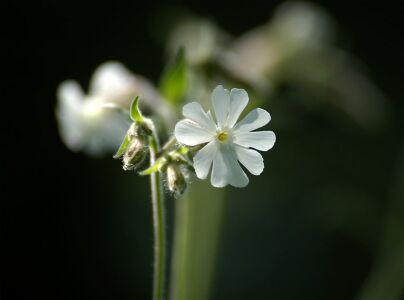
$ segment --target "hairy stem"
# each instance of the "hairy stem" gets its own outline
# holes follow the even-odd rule
[[[166,244],[165,231],[164,199],[163,196],[160,173],[155,171],[154,173],[150,174],[150,178],[152,198],[153,219],[154,229],[154,267],[153,290],[153,300],[164,300],[165,271]],[[151,138],[150,147],[150,164],[152,167],[155,163],[156,155],[159,149],[158,140],[154,130]]]

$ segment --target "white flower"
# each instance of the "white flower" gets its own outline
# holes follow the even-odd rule
[[[123,108],[129,108],[134,97],[139,95],[143,99],[142,103],[152,109],[158,114],[169,124],[171,120],[169,109],[154,86],[146,79],[139,75],[135,75],[120,63],[111,61],[101,64],[95,71],[90,81],[88,94],[85,93],[76,81],[69,80],[60,84],[57,93],[58,100],[56,112],[61,137],[66,146],[72,151],[83,151],[87,154],[94,156],[100,156],[104,154],[115,152],[121,143],[130,124],[118,112],[104,107],[112,103]]]
[[[223,187],[229,184],[238,187],[245,187],[249,181],[239,162],[253,175],[260,175],[264,168],[263,157],[251,147],[261,151],[266,151],[273,147],[276,138],[272,131],[253,131],[267,124],[271,120],[269,112],[259,108],[252,110],[245,118],[238,122],[240,115],[247,105],[249,100],[246,91],[242,89],[233,89],[229,92],[220,85],[213,90],[212,101],[217,123],[213,119],[210,110],[206,113],[198,102],[193,102],[183,106],[183,115],[187,118],[177,123],[175,127],[175,136],[178,141],[188,146],[194,146],[207,143],[193,158],[195,173],[201,179],[206,179],[213,163],[211,178],[211,184],[216,187]]]
[[[167,49],[170,55],[172,56],[176,55],[181,47],[185,48],[185,54],[188,64],[195,65],[201,64],[212,58],[220,46],[223,34],[214,24],[207,20],[203,19],[189,19],[178,24],[170,35],[167,45]]]
[[[93,156],[100,156],[106,153],[115,151],[120,144],[130,124],[117,112],[103,107],[105,103],[102,99],[95,96],[89,96],[84,94],[80,86],[74,81],[65,81],[58,87],[58,104],[56,114],[59,125],[59,130],[62,140],[69,149],[74,152],[83,151],[87,154]]]
[[[61,137],[66,146],[72,151],[83,151],[89,155],[96,156],[114,152],[120,145],[130,123],[117,112],[103,107],[109,103],[119,103],[122,101],[130,102],[133,98],[135,90],[135,78],[122,64],[115,62],[109,62],[102,65],[96,69],[90,83],[89,94],[86,95],[78,83],[71,80],[66,81],[60,84],[57,93],[58,100],[56,112]]]

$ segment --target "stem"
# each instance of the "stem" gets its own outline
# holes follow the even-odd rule
[[[163,153],[177,143],[177,141],[175,137],[172,137],[161,149],[158,154],[162,154]]]
[[[187,296],[186,287],[183,283],[185,282],[187,273],[187,268],[189,257],[189,237],[190,221],[189,223],[190,211],[189,206],[191,198],[187,194],[176,201],[175,206],[174,240],[173,247],[173,252],[171,270],[171,278],[172,284],[170,294],[170,300],[178,299],[181,300],[186,299]]]
[[[173,248],[171,269],[170,288],[170,300],[206,300],[210,298],[212,287],[214,280],[215,264],[218,246],[220,242],[221,227],[224,214],[225,197],[224,190],[213,188],[207,181],[195,181],[189,188],[185,195],[181,198],[175,201],[176,208],[175,215]]]
[[[155,172],[150,174],[150,178],[152,198],[153,219],[154,231],[154,239],[155,243],[154,248],[154,267],[153,290],[153,300],[164,300],[165,270],[165,255],[166,250],[165,227],[164,204],[160,174],[159,172]],[[153,129],[153,135],[150,139],[150,164],[152,167],[155,163],[156,157],[159,148],[157,135]]]

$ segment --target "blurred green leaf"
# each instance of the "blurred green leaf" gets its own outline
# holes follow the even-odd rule
[[[120,147],[116,153],[113,157],[114,159],[115,157],[115,159],[120,157],[125,153],[126,149],[127,148],[129,143],[129,139],[128,134],[126,134],[122,143]]]
[[[186,65],[184,49],[181,48],[178,53],[174,61],[169,64],[163,74],[160,83],[160,90],[165,99],[167,99],[171,104],[176,105],[181,101],[185,93],[188,84],[187,80],[186,71]]]

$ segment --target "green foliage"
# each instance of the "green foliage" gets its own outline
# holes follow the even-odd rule
[[[186,73],[186,65],[184,49],[181,48],[178,53],[174,61],[169,64],[163,74],[160,83],[160,90],[165,99],[169,102],[174,105],[178,105],[181,101],[186,91],[188,83]]]

